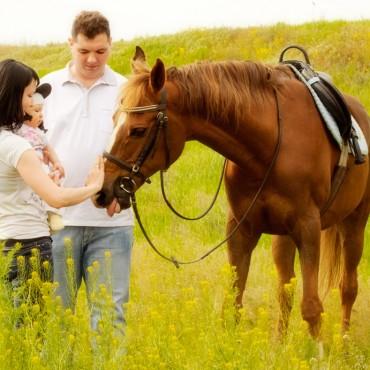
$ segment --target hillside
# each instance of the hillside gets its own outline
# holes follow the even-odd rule
[[[106,250],[104,259],[89,266],[89,278],[93,283],[90,306],[103,308],[99,331],[91,331],[85,286],[80,290],[75,312],[69,309],[64,310],[53,294],[56,285],[42,283],[35,271],[25,285],[15,289],[15,299],[41,285],[43,305],[35,304],[32,294],[26,303],[15,307],[6,276],[10,260],[0,254],[0,370],[82,369],[139,370],[143,369],[216,370],[232,369],[275,370],[370,369],[370,332],[369,309],[370,283],[370,226],[366,230],[364,251],[358,271],[359,289],[352,316],[350,332],[342,334],[340,292],[337,288],[330,291],[324,302],[325,311],[321,317],[323,323],[319,346],[309,335],[301,314],[302,282],[298,257],[295,266],[296,277],[283,287],[294,303],[287,335],[282,339],[276,330],[279,314],[277,294],[278,276],[271,253],[271,237],[263,234],[253,254],[244,299],[244,308],[238,310],[238,326],[235,320],[233,281],[236,273],[229,267],[225,245],[198,263],[189,264],[178,269],[154,253],[147,243],[136,222],[130,286],[130,302],[124,307],[127,311],[127,326],[124,338],[113,325],[111,287],[97,284],[97,272],[101,267],[110,272],[111,254]],[[123,40],[114,43],[110,66],[125,75],[130,75],[130,60],[137,44],[144,49],[151,65],[159,56],[167,66],[178,66],[201,60],[256,60],[275,64],[283,47],[297,43],[307,50],[314,68],[329,73],[341,90],[359,97],[370,112],[370,20],[354,22],[317,22],[293,26],[280,23],[270,27],[199,29],[157,37],[138,38],[128,42]],[[224,239],[228,208],[224,186],[213,208],[204,219],[194,222],[181,221],[166,206],[163,199],[158,175],[154,175],[150,186],[145,184],[137,193],[137,204],[146,232],[161,253],[185,262],[199,258]],[[221,155],[195,141],[186,144],[183,154],[164,175],[166,195],[175,209],[188,217],[195,217],[204,212],[211,203],[217,187],[224,160]],[[32,66],[42,75],[65,65],[71,56],[66,43],[41,46],[0,46],[0,59],[15,58]],[[66,262],[69,277],[73,283],[73,262],[69,257]],[[73,248],[73,240],[65,240],[68,246]],[[289,58],[301,56],[289,51]]]
[[[196,61],[205,59],[212,60],[235,59],[244,60],[258,60],[270,63],[276,63],[280,52],[286,45],[295,44],[303,46],[308,52],[313,66],[318,70],[325,71],[331,74],[339,88],[348,93],[358,96],[370,111],[370,75],[369,71],[370,53],[370,20],[362,21],[340,21],[307,23],[302,25],[288,25],[281,23],[266,27],[199,29],[190,30],[172,35],[166,35],[155,37],[137,38],[128,42],[123,40],[114,43],[110,63],[113,68],[127,76],[130,72],[130,59],[133,54],[135,45],[140,45],[145,51],[151,64],[159,56],[167,66],[174,65],[178,66]],[[0,46],[0,59],[11,57],[22,61],[32,66],[42,75],[65,65],[69,59],[69,50],[66,44],[50,44],[43,46]],[[293,51],[289,56],[294,57]]]

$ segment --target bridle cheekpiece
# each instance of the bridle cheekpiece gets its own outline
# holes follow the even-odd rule
[[[129,172],[128,176],[121,176],[119,179],[119,189],[129,194],[133,194],[136,187],[135,176],[148,183],[152,182],[140,171],[143,164],[148,157],[154,154],[161,131],[164,131],[166,156],[166,170],[170,163],[168,132],[166,129],[168,126],[168,118],[166,113],[167,105],[167,93],[165,89],[162,89],[160,93],[160,103],[152,105],[134,107],[122,109],[122,112],[129,113],[137,113],[158,112],[154,123],[150,128],[147,138],[137,158],[133,164],[127,162],[105,151],[102,156],[120,168]]]

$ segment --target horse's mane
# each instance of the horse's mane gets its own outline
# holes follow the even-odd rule
[[[203,118],[222,123],[227,122],[233,122],[237,124],[252,104],[263,104],[272,87],[277,85],[276,75],[283,70],[288,76],[287,67],[281,66],[275,67],[260,63],[245,61],[227,61],[223,62],[200,62],[187,65],[180,68],[172,67],[167,70],[167,80],[177,86],[179,93],[179,98],[176,102],[176,109],[180,112],[187,114],[193,114]],[[143,101],[143,97],[147,96],[151,71],[143,69],[140,73],[132,76],[124,87],[121,101],[124,108],[152,103]]]

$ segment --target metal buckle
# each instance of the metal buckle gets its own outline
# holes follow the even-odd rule
[[[134,192],[136,186],[136,182],[130,177],[121,177],[120,181],[119,188],[129,194],[135,193]]]

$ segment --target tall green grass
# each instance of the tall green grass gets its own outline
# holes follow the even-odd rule
[[[104,302],[105,318],[98,333],[91,332],[89,325],[89,312],[84,288],[80,292],[76,313],[62,309],[60,302],[52,297],[53,285],[43,283],[43,307],[38,307],[30,301],[18,309],[14,308],[10,291],[4,280],[0,278],[0,369],[251,369],[370,369],[370,326],[369,319],[370,274],[369,229],[367,229],[364,255],[359,268],[359,295],[354,307],[350,333],[343,338],[340,329],[340,302],[338,290],[333,290],[324,302],[323,329],[324,358],[319,359],[317,345],[310,337],[300,314],[301,280],[298,262],[296,267],[297,279],[285,288],[296,293],[288,334],[282,342],[276,335],[278,308],[276,296],[277,276],[272,260],[269,235],[263,236],[253,255],[240,323],[236,326],[232,313],[232,302],[235,293],[232,288],[233,271],[229,269],[224,246],[200,263],[176,268],[153,253],[136,227],[132,266],[131,297],[127,309],[127,326],[125,338],[115,332],[111,320],[111,302],[106,287],[98,286],[93,299]],[[370,48],[370,21],[350,22],[339,21],[310,23],[298,26],[279,24],[269,27],[237,29],[192,30],[181,33],[114,43],[110,65],[127,76],[130,72],[130,61],[137,43],[144,48],[151,65],[158,56],[168,65],[181,65],[203,59],[253,59],[275,64],[282,48],[290,44],[300,44],[306,48],[315,68],[330,73],[339,87],[344,91],[359,97],[370,111],[370,76],[369,72]],[[204,220],[192,222],[180,221],[166,208],[161,197],[158,176],[154,176],[152,185],[145,185],[137,194],[138,206],[145,226],[150,236],[163,253],[186,261],[199,257],[224,237],[227,204],[223,190],[212,212]],[[215,191],[223,160],[219,155],[195,142],[187,143],[184,153],[165,176],[167,194],[176,207],[188,216],[195,216],[207,207]],[[70,57],[66,45],[50,45],[43,46],[0,46],[0,58],[13,57],[34,66],[41,75],[65,65]],[[18,319],[25,315],[29,318],[22,327],[15,325]],[[0,266],[5,266],[6,260],[0,260]],[[92,265],[91,274],[98,267]]]
[[[115,69],[125,75],[129,75],[131,71],[130,62],[135,50],[135,45],[140,45],[146,53],[150,64],[154,63],[156,58],[161,58],[167,66],[175,65],[179,66],[200,60],[223,60],[227,59],[252,60],[258,60],[270,63],[276,63],[283,47],[292,44],[299,44],[306,48],[311,59],[311,63],[316,69],[330,73],[339,87],[348,93],[358,96],[369,109],[370,99],[368,91],[370,77],[369,68],[370,52],[369,48],[370,40],[370,19],[361,21],[336,21],[330,22],[322,21],[293,26],[282,23],[266,27],[202,29],[195,29],[171,35],[164,35],[155,37],[139,38],[129,41],[122,40],[114,43],[110,64]],[[69,59],[69,52],[67,44],[48,44],[44,46],[27,45],[21,46],[0,45],[0,59],[11,57],[28,63],[36,69],[41,76],[56,69],[65,66]],[[289,56],[301,56],[292,52]]]

